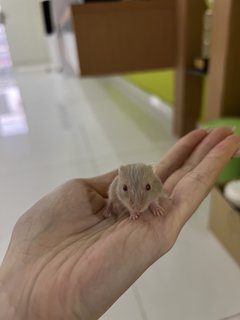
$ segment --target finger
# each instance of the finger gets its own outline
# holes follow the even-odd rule
[[[190,172],[180,181],[173,192],[175,197],[175,204],[179,207],[178,218],[182,224],[185,223],[209,192],[213,186],[217,178],[221,171],[231,158],[240,146],[240,137],[232,135],[227,137],[213,148],[201,162]]]
[[[186,159],[193,151],[198,144],[207,136],[208,132],[203,129],[196,129],[183,137],[179,140],[177,142],[164,157],[159,164],[155,165],[154,169],[156,173],[160,178],[163,183],[175,170],[176,170],[180,167]]]
[[[97,192],[104,197],[107,197],[108,190],[110,185],[117,174],[117,170],[115,170],[96,177],[85,179],[82,180],[86,182],[85,183]]]
[[[164,189],[167,194],[171,194],[172,191],[176,185],[183,177],[200,163],[208,153],[211,150],[220,142],[233,133],[233,130],[230,128],[218,128],[212,130],[197,146],[190,156],[186,159],[182,166],[171,175],[167,180],[164,185]]]

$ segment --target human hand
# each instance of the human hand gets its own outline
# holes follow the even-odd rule
[[[9,320],[62,319],[80,320],[96,319],[105,312],[128,287],[152,264],[173,246],[181,229],[211,189],[220,171],[240,146],[240,138],[233,135],[231,129],[223,128],[213,130],[209,133],[202,129],[196,130],[179,140],[155,168],[156,172],[164,183],[164,192],[170,196],[166,217],[156,217],[146,211],[137,221],[130,221],[126,215],[104,219],[103,212],[106,202],[108,188],[118,171],[112,172],[102,176],[89,179],[78,179],[67,182],[44,197],[23,215],[16,224],[8,250],[0,270],[0,319]]]

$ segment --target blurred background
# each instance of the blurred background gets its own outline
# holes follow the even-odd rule
[[[17,0],[0,0],[0,262],[3,258],[14,226],[20,215],[42,196],[68,179],[93,176],[113,169],[122,164],[137,162],[157,163],[178,138],[197,127],[212,127],[225,126],[236,127],[236,133],[240,135],[240,96],[239,92],[240,74],[240,0],[140,0],[114,1],[88,0],[84,1],[56,0],[47,1]],[[145,272],[111,308],[101,319],[174,320],[207,320],[240,319],[240,163],[240,157],[231,160],[219,177],[213,190],[184,228],[174,248]]]

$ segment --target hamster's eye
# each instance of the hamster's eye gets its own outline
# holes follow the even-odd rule
[[[123,187],[123,189],[125,192],[129,190],[128,189],[127,185],[124,184]]]
[[[150,184],[147,184],[146,186],[146,190],[149,191],[151,188]]]

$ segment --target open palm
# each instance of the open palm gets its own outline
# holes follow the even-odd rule
[[[93,178],[71,180],[44,197],[23,215],[15,226],[10,245],[0,270],[0,286],[8,300],[13,317],[7,318],[6,312],[4,319],[42,319],[61,320],[96,319],[108,309],[116,300],[151,264],[164,254],[173,246],[182,227],[209,192],[220,171],[237,150],[240,144],[240,139],[232,134],[231,128],[220,128],[210,132],[200,129],[192,132],[178,141],[159,164],[154,169],[164,183],[164,191],[171,199],[164,199],[167,212],[166,216],[156,217],[146,211],[137,221],[130,221],[126,215],[104,219],[103,212],[106,205],[107,190],[117,171]]]

